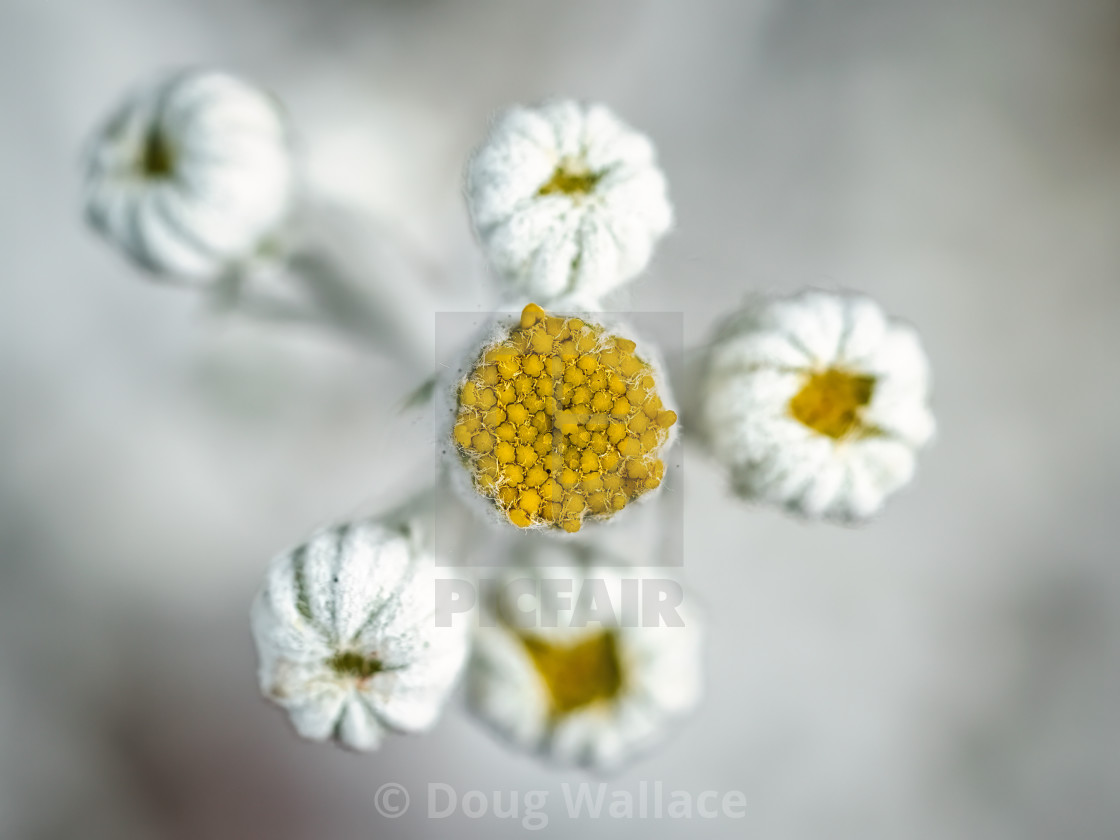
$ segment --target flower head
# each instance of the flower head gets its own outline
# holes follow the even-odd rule
[[[260,660],[259,677],[262,694],[288,711],[297,733],[312,740],[333,739],[354,750],[376,750],[386,731],[419,732],[433,726],[464,662],[467,648],[464,628],[436,627],[433,560],[406,531],[371,522],[320,530],[304,545],[275,559],[252,608],[252,628]]]
[[[468,701],[476,715],[517,746],[561,764],[574,764],[599,769],[614,769],[665,737],[672,724],[693,710],[701,696],[701,633],[697,616],[682,603],[680,626],[644,626],[624,618],[624,580],[614,568],[572,566],[511,571],[494,603],[488,605],[492,617],[477,632],[467,676]],[[556,611],[556,620],[541,621],[544,585],[562,584],[570,596]],[[523,616],[537,616],[537,621],[524,621]]]
[[[586,519],[609,519],[637,498],[661,486],[665,466],[659,455],[678,417],[662,400],[665,389],[657,370],[641,354],[636,343],[582,318],[553,316],[531,303],[514,324],[504,328],[472,359],[466,376],[457,386],[451,435],[457,455],[471,477],[474,492],[489,500],[500,518],[521,528],[544,528],[569,532],[579,531]]]
[[[878,512],[887,496],[912,479],[917,452],[932,436],[935,423],[928,407],[929,375],[927,360],[913,328],[887,318],[875,302],[860,296],[808,291],[789,298],[760,303],[734,315],[711,344],[701,409],[707,437],[715,456],[729,467],[735,488],[742,496],[781,505],[806,516],[856,521]]]
[[[672,217],[664,176],[657,166],[653,147],[647,138],[626,126],[605,107],[564,100],[550,102],[535,108],[516,107],[501,115],[467,168],[467,207],[492,267],[509,283],[514,292],[547,302],[563,299],[592,302],[639,274],[648,264],[655,242],[670,228]]]
[[[89,223],[139,264],[157,274],[196,279],[214,279],[231,266],[252,257],[288,215],[293,195],[293,166],[287,125],[276,101],[249,84],[223,72],[192,70],[165,77],[134,92],[120,105],[93,139],[86,165],[85,206]]]

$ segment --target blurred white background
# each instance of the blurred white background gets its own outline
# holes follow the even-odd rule
[[[0,838],[232,838],[515,837],[517,820],[425,820],[422,807],[393,822],[378,817],[371,796],[384,781],[403,782],[419,801],[429,780],[468,790],[551,789],[551,836],[823,838],[1110,838],[1120,835],[1120,529],[1120,389],[1120,4],[1114,0],[770,0],[766,2],[452,2],[448,0],[6,0],[0,9],[0,244]],[[683,312],[690,343],[747,293],[813,287],[860,289],[919,326],[934,365],[940,435],[913,485],[865,529],[813,526],[726,499],[718,471],[688,451],[684,568],[712,618],[704,709],[666,747],[610,781],[621,790],[659,779],[667,789],[745,791],[746,818],[734,822],[566,821],[558,785],[581,778],[512,753],[454,706],[430,736],[395,739],[367,758],[300,742],[257,693],[246,611],[267,559],[325,521],[375,509],[431,474],[432,426],[424,412],[398,413],[409,375],[357,344],[322,333],[213,314],[196,294],[149,284],[80,223],[80,150],[90,131],[130,86],[163,68],[203,63],[238,71],[280,95],[299,130],[312,188],[365,214],[351,253],[370,283],[406,284],[417,330],[431,330],[433,309],[477,311],[492,302],[459,192],[462,166],[496,108],[557,93],[602,100],[657,142],[679,222],[624,307]],[[424,272],[401,267],[380,252],[385,242],[424,263]]]

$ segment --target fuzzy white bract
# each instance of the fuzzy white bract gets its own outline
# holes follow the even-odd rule
[[[265,241],[287,218],[294,197],[294,169],[287,124],[277,102],[248,83],[219,71],[191,70],[164,77],[130,94],[94,137],[87,157],[84,202],[89,223],[140,265],[158,275],[209,281],[255,256]]]
[[[930,382],[928,363],[914,328],[887,318],[877,304],[862,296],[809,291],[788,298],[761,302],[735,314],[717,335],[710,348],[700,410],[706,436],[715,457],[729,469],[735,490],[746,498],[776,504],[803,515],[847,521],[862,520],[880,510],[887,496],[910,481],[915,469],[916,453],[934,435],[935,423],[928,405]]]
[[[606,106],[560,99],[534,108],[516,107],[501,115],[468,165],[466,180],[467,201],[472,221],[493,269],[509,283],[511,295],[526,295],[545,305],[562,299],[590,304],[641,272],[649,262],[654,245],[672,224],[672,210],[666,194],[666,183],[649,140],[624,124]]]
[[[673,723],[695,709],[702,692],[701,632],[698,618],[687,602],[676,608],[684,626],[642,626],[640,610],[625,614],[638,601],[639,570],[627,570],[625,579],[614,568],[573,566],[514,570],[507,577],[476,637],[467,676],[468,700],[475,714],[516,746],[556,763],[605,770],[615,769],[665,738]]]
[[[287,711],[298,734],[313,740],[333,739],[354,750],[376,750],[386,731],[409,733],[426,730],[435,723],[468,653],[466,627],[436,627],[433,558],[405,531],[369,522],[320,530],[306,544],[274,559],[252,609],[252,628],[260,660],[259,679],[262,693]]]

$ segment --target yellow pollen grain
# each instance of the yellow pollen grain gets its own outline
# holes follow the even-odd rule
[[[498,462],[502,464],[507,464],[513,462],[515,455],[515,449],[509,442],[501,442],[493,449]]]
[[[539,355],[534,354],[527,357],[524,362],[522,368],[525,374],[531,377],[536,377],[541,375],[544,370],[544,364]]]
[[[472,436],[471,431],[464,422],[460,421],[454,428],[453,432],[453,436],[457,444],[463,447],[467,447],[471,445]]]
[[[521,492],[518,502],[518,507],[526,513],[531,515],[536,513],[540,505],[541,498],[536,491],[530,489]]]
[[[521,329],[528,329],[546,317],[545,311],[537,304],[531,303],[524,308],[521,316],[520,323]]]
[[[459,401],[462,406],[472,407],[478,404],[478,398],[477,387],[475,383],[468,381],[461,390]]]

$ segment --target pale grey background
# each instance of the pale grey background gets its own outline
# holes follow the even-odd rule
[[[551,789],[552,836],[828,838],[1112,838],[1120,831],[1120,597],[1117,546],[1120,211],[1120,5],[1114,0],[772,0],[768,2],[376,2],[372,0],[6,0],[0,8],[0,243],[0,836],[7,838],[325,838],[519,836],[516,822],[377,818],[371,795],[387,779],[407,784],[417,801],[431,779],[480,790]],[[656,778],[668,788],[744,790],[748,816],[732,825],[564,821],[558,784],[579,775],[548,770],[507,750],[455,707],[428,737],[392,740],[377,756],[358,757],[297,741],[256,693],[246,611],[267,558],[323,521],[377,508],[430,468],[430,418],[397,411],[411,376],[358,346],[320,333],[213,316],[194,294],[148,285],[79,223],[77,154],[90,129],[127,87],[158,68],[198,62],[228,66],[277,91],[300,129],[313,187],[366,213],[352,256],[362,276],[399,283],[422,337],[435,308],[462,311],[487,306],[483,267],[458,192],[462,164],[496,107],[555,93],[602,99],[657,140],[679,221],[624,307],[684,311],[689,342],[746,292],[816,286],[864,290],[920,327],[935,368],[939,442],[923,459],[918,481],[867,529],[810,526],[724,499],[717,471],[690,449],[686,479],[686,570],[712,617],[705,707],[665,748],[611,782],[624,788]],[[427,273],[390,269],[378,241],[428,262]]]

